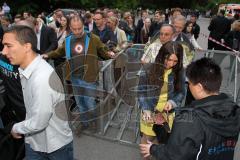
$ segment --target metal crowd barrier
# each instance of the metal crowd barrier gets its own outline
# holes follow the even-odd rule
[[[97,132],[94,133],[87,130],[79,130],[81,125],[80,118],[81,114],[73,111],[72,110],[76,104],[74,102],[74,95],[72,92],[72,86],[66,71],[67,66],[64,64],[58,69],[58,73],[61,77],[63,82],[66,94],[69,120],[69,123],[73,131],[77,134],[85,134],[108,140],[117,142],[125,144],[132,146],[137,146],[139,139],[139,129],[138,125],[139,121],[139,115],[135,98],[131,100],[132,95],[129,95],[128,90],[129,85],[133,82],[132,86],[137,85],[137,73],[140,69],[140,59],[143,53],[144,45],[133,45],[132,47],[122,51],[118,53],[118,56],[114,59],[109,60],[105,61],[99,61],[100,70],[99,73],[99,84],[96,91],[97,93],[96,102],[97,100],[97,118],[96,116],[97,124]]]
[[[141,67],[140,63],[140,59],[143,53],[144,45],[137,44],[121,52],[115,60],[111,60],[104,64],[100,71],[100,88],[104,90],[108,90],[108,93],[113,96],[108,96],[100,102],[100,104],[102,111],[107,109],[109,111],[107,115],[100,117],[99,122],[99,132],[93,136],[95,136],[109,140],[114,141],[132,146],[137,146],[139,139],[139,112],[136,101],[134,95],[129,95],[129,86],[136,86],[138,82],[137,73]]]
[[[97,102],[98,113],[97,120],[98,128],[96,133],[92,133],[88,131],[82,131],[82,133],[97,137],[103,139],[133,146],[137,146],[140,140],[139,131],[140,110],[137,101],[137,95],[130,91],[135,88],[138,84],[139,79],[138,75],[142,68],[140,60],[144,52],[144,45],[136,44],[127,49],[120,52],[116,58],[103,62],[99,62],[100,67],[99,76],[99,85],[97,89],[98,96],[97,97]],[[223,74],[223,82],[221,87],[221,91],[231,96],[235,102],[240,103],[240,91],[239,93],[240,83],[237,81],[240,77],[240,70],[239,66],[240,62],[240,57],[235,56],[233,52],[212,50],[207,50],[205,51],[200,51],[196,52],[194,59],[195,60],[202,57],[208,57],[214,59],[221,67]],[[73,103],[69,103],[69,110],[70,124],[73,130],[78,130],[79,120],[79,116],[82,116],[71,112],[70,109]],[[71,93],[71,85],[65,82],[65,86],[69,99],[74,96]]]

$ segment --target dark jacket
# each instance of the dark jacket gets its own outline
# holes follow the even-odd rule
[[[152,37],[158,32],[159,32],[162,25],[163,24],[165,23],[159,22],[153,22],[150,27],[149,32],[149,36]]]
[[[41,30],[40,41],[40,54],[46,53],[51,51],[57,49],[58,45],[57,36],[56,32],[51,28],[44,25],[43,25]]]
[[[193,24],[193,28],[192,31],[193,29],[194,38],[197,40],[199,36],[200,30],[200,26],[196,23]]]
[[[3,95],[6,107],[4,108],[7,109],[9,112],[9,110],[13,110],[14,114],[14,122],[15,121],[19,122],[25,119],[25,108],[20,80],[18,69],[18,66],[12,65],[11,65],[9,61],[6,57],[1,54],[0,55],[0,76],[3,81],[1,85],[3,85],[5,89],[4,95]],[[8,119],[10,121],[12,121],[13,119],[12,120]]]
[[[22,89],[19,76],[18,67],[19,66],[14,66],[9,63],[8,59],[1,54],[0,55],[0,79],[3,81],[0,83],[0,87],[2,90],[4,86],[4,91],[0,93],[0,98],[5,101],[0,102],[2,106],[0,106],[0,108],[4,107],[1,112],[0,110],[1,115],[0,115],[4,123],[4,128],[0,130],[0,159],[9,160],[22,160],[24,157],[24,138],[20,139],[14,139],[10,134],[12,127],[15,122],[19,122],[25,119],[25,107],[23,98]]]
[[[214,18],[213,18],[209,25],[208,29],[210,32],[209,37],[213,38],[218,41],[220,42],[223,37],[224,39],[224,35],[228,33],[229,32],[231,27],[231,23],[230,20],[229,20],[223,16],[218,16]],[[208,40],[208,49],[212,49],[214,48],[216,50],[226,50],[226,48],[210,40]]]
[[[10,133],[13,125],[13,121],[12,123],[7,125],[4,129],[0,129],[0,155],[1,159],[6,160],[23,160],[25,156],[24,142],[24,138],[18,139],[13,138]]]
[[[150,154],[158,159],[165,160],[192,160],[196,159],[201,160],[232,160],[233,158],[235,145],[236,145],[240,129],[240,107],[235,104],[226,94],[221,94],[219,95],[209,96],[209,97],[199,100],[194,101],[189,107],[185,108],[181,108],[176,114],[171,135],[166,145],[152,145],[150,149]]]
[[[2,80],[0,76],[0,114],[1,112],[1,111],[5,105],[4,98],[3,98],[5,90],[5,88],[2,83],[4,82]]]
[[[139,18],[135,31],[134,43],[141,43],[141,35],[140,37],[141,33],[141,29],[142,29],[144,25],[142,17],[140,20]]]
[[[102,31],[98,30],[97,26],[95,29],[94,27],[92,32],[96,35],[99,36],[100,40],[105,44],[112,42],[117,44],[117,38],[114,34],[113,31],[112,31],[107,27],[105,27]]]
[[[225,40],[226,45],[235,50],[240,51],[240,31],[230,31],[225,37],[224,42]]]
[[[223,16],[216,16],[218,17],[213,18],[209,25],[208,29],[210,32],[209,36],[217,40],[220,40],[225,34],[229,32],[231,27],[231,23],[230,20],[229,20]]]

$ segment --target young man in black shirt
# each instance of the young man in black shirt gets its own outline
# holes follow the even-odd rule
[[[146,157],[153,156],[157,159],[166,160],[191,160],[195,159],[202,160],[228,160],[233,159],[234,151],[237,142],[240,129],[240,107],[236,104],[224,93],[219,93],[220,85],[221,87],[222,76],[220,67],[211,60],[207,58],[204,58],[197,61],[193,62],[187,67],[186,74],[189,81],[189,88],[196,100],[194,101],[188,106],[179,110],[176,114],[175,120],[174,120],[172,132],[166,145],[162,144],[158,145],[152,144],[140,144],[141,153]]]

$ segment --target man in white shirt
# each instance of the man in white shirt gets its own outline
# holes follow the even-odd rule
[[[93,16],[92,13],[88,12],[87,12],[84,17],[84,28],[86,31],[91,32],[93,30],[94,26]]]
[[[167,42],[172,40],[175,33],[175,29],[172,25],[168,24],[163,24],[160,29],[160,31],[159,38],[156,40],[151,44],[149,46],[142,56],[141,61],[143,63],[154,63],[155,61],[155,59],[162,45]]]
[[[63,88],[60,80],[51,66],[36,53],[37,47],[37,36],[31,28],[24,26],[14,26],[5,32],[3,39],[4,48],[2,52],[9,60],[12,65],[19,65],[19,70],[24,99],[26,110],[26,117],[24,121],[14,124],[11,133],[13,137],[19,139],[25,136],[26,159],[29,160],[47,159],[54,160],[56,159],[61,160],[73,160],[73,142],[72,132],[67,121],[60,119],[56,114],[66,114],[65,106]]]

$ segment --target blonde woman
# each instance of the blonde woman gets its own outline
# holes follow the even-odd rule
[[[141,30],[140,35],[141,43],[144,44],[148,42],[149,38],[149,31],[151,24],[151,19],[150,18],[146,18],[144,21],[144,24],[142,29]]]

